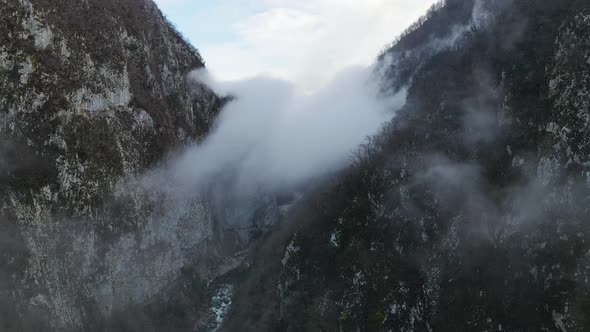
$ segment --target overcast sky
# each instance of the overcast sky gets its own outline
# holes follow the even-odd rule
[[[370,64],[381,49],[427,10],[434,0],[156,0],[161,9],[185,36],[197,47],[204,58],[210,71],[223,80],[233,80],[265,74],[290,80],[300,87],[307,90],[316,88],[329,79],[340,70],[349,66]]]

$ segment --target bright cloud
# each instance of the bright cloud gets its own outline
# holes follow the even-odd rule
[[[233,80],[265,74],[293,81],[299,86],[309,90],[317,88],[329,80],[342,69],[350,66],[370,64],[381,48],[392,40],[406,27],[424,13],[434,0],[259,0],[156,0],[160,7],[201,52],[210,70],[226,80]]]

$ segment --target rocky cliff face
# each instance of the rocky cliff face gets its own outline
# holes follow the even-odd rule
[[[433,12],[380,57],[390,73],[384,85],[393,89],[408,86],[408,103],[395,119],[360,150],[354,164],[317,193],[309,195],[290,215],[274,235],[254,248],[250,259],[251,265],[234,292],[234,302],[224,329],[231,330],[339,331],[584,331],[589,329],[590,255],[588,132],[590,60],[590,11],[586,1],[454,1],[448,0]]]
[[[173,281],[181,276],[181,268],[198,260],[206,250],[218,252],[217,247],[207,245],[218,233],[219,220],[209,200],[199,197],[173,197],[165,191],[144,190],[139,184],[140,175],[159,164],[167,154],[187,144],[196,142],[206,134],[221,104],[221,100],[206,88],[188,82],[185,77],[191,70],[204,66],[201,57],[167,22],[151,0],[95,1],[1,0],[0,7],[0,322],[0,330],[76,330],[85,328],[133,305],[147,302],[170,287]],[[215,274],[216,255],[208,253],[210,263],[198,265],[196,280]],[[219,256],[228,255],[234,248],[230,248]]]

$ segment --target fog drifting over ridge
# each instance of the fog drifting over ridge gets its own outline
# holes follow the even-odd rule
[[[230,96],[234,98],[222,110],[210,134],[203,142],[190,148],[181,156],[173,161],[169,170],[175,184],[190,191],[230,177],[237,190],[247,192],[258,189],[277,190],[291,187],[337,170],[347,165],[354,151],[371,135],[376,134],[382,123],[393,118],[396,111],[405,103],[406,95],[405,89],[395,93],[385,93],[380,89],[381,73],[377,65],[369,67],[353,67],[342,71],[330,82],[314,92],[306,93],[298,89],[295,83],[284,80],[262,76],[250,79],[228,82],[220,81],[204,69],[191,73],[190,78],[208,86],[221,96]]]
[[[232,81],[224,81],[206,69],[197,70],[191,73],[187,79],[209,87],[219,96],[233,98],[221,111],[209,135],[199,144],[191,147],[169,164],[166,178],[171,179],[175,190],[197,192],[221,181],[226,185],[234,186],[235,192],[250,193],[255,190],[271,191],[289,189],[330,173],[347,166],[354,152],[371,136],[377,133],[383,123],[392,119],[397,111],[405,104],[407,91],[405,87],[398,91],[384,91],[382,82],[395,80],[399,59],[394,51],[369,66],[348,67],[338,72],[332,80],[310,92],[295,79],[290,80],[263,75]],[[428,58],[454,46],[470,31],[471,25],[457,25],[448,35],[432,39],[426,44],[408,51],[419,57]],[[480,1],[476,1],[471,17],[484,29],[492,20],[491,12]],[[411,79],[404,84],[413,84]],[[508,4],[512,0],[502,0]]]

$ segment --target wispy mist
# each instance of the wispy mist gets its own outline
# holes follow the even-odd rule
[[[322,176],[346,165],[352,153],[371,135],[377,132],[382,123],[391,119],[405,102],[405,90],[389,95],[384,94],[380,86],[381,73],[377,66],[366,68],[350,68],[339,73],[332,81],[316,91],[308,93],[298,90],[293,83],[275,78],[259,77],[240,81],[226,82],[217,80],[208,71],[195,71],[189,77],[210,87],[219,95],[232,97],[231,101],[224,107],[211,133],[203,142],[188,149],[184,154],[173,161],[168,169],[175,185],[185,190],[198,190],[220,181],[229,181],[240,193],[260,189],[277,190],[291,187]]]
[[[368,67],[354,67],[343,70],[331,81],[312,92],[301,91],[294,82],[263,76],[236,81],[222,81],[206,70],[195,71],[189,75],[189,79],[209,87],[219,95],[231,97],[219,116],[211,133],[203,142],[188,149],[180,156],[171,161],[164,173],[167,183],[171,182],[175,190],[194,192],[199,191],[221,181],[247,193],[256,190],[270,191],[288,188],[315,179],[345,166],[353,152],[370,136],[376,133],[382,124],[394,117],[396,111],[406,102],[406,88],[384,94],[382,83],[385,76],[398,82],[397,87],[412,83],[412,78],[408,81],[401,80],[390,72],[397,70],[402,54],[394,53],[383,56],[375,65]],[[410,56],[424,59],[454,46],[473,28],[472,24],[454,26],[449,35],[431,40],[419,49],[406,52],[404,56]],[[484,29],[496,12],[477,1],[472,14],[472,22]],[[487,128],[487,123],[494,120],[481,116],[481,111],[465,121],[476,122]],[[495,135],[482,130],[481,135],[490,136]],[[502,4],[511,0],[501,0]],[[479,139],[489,140],[488,136]],[[421,67],[418,63],[415,70]]]

